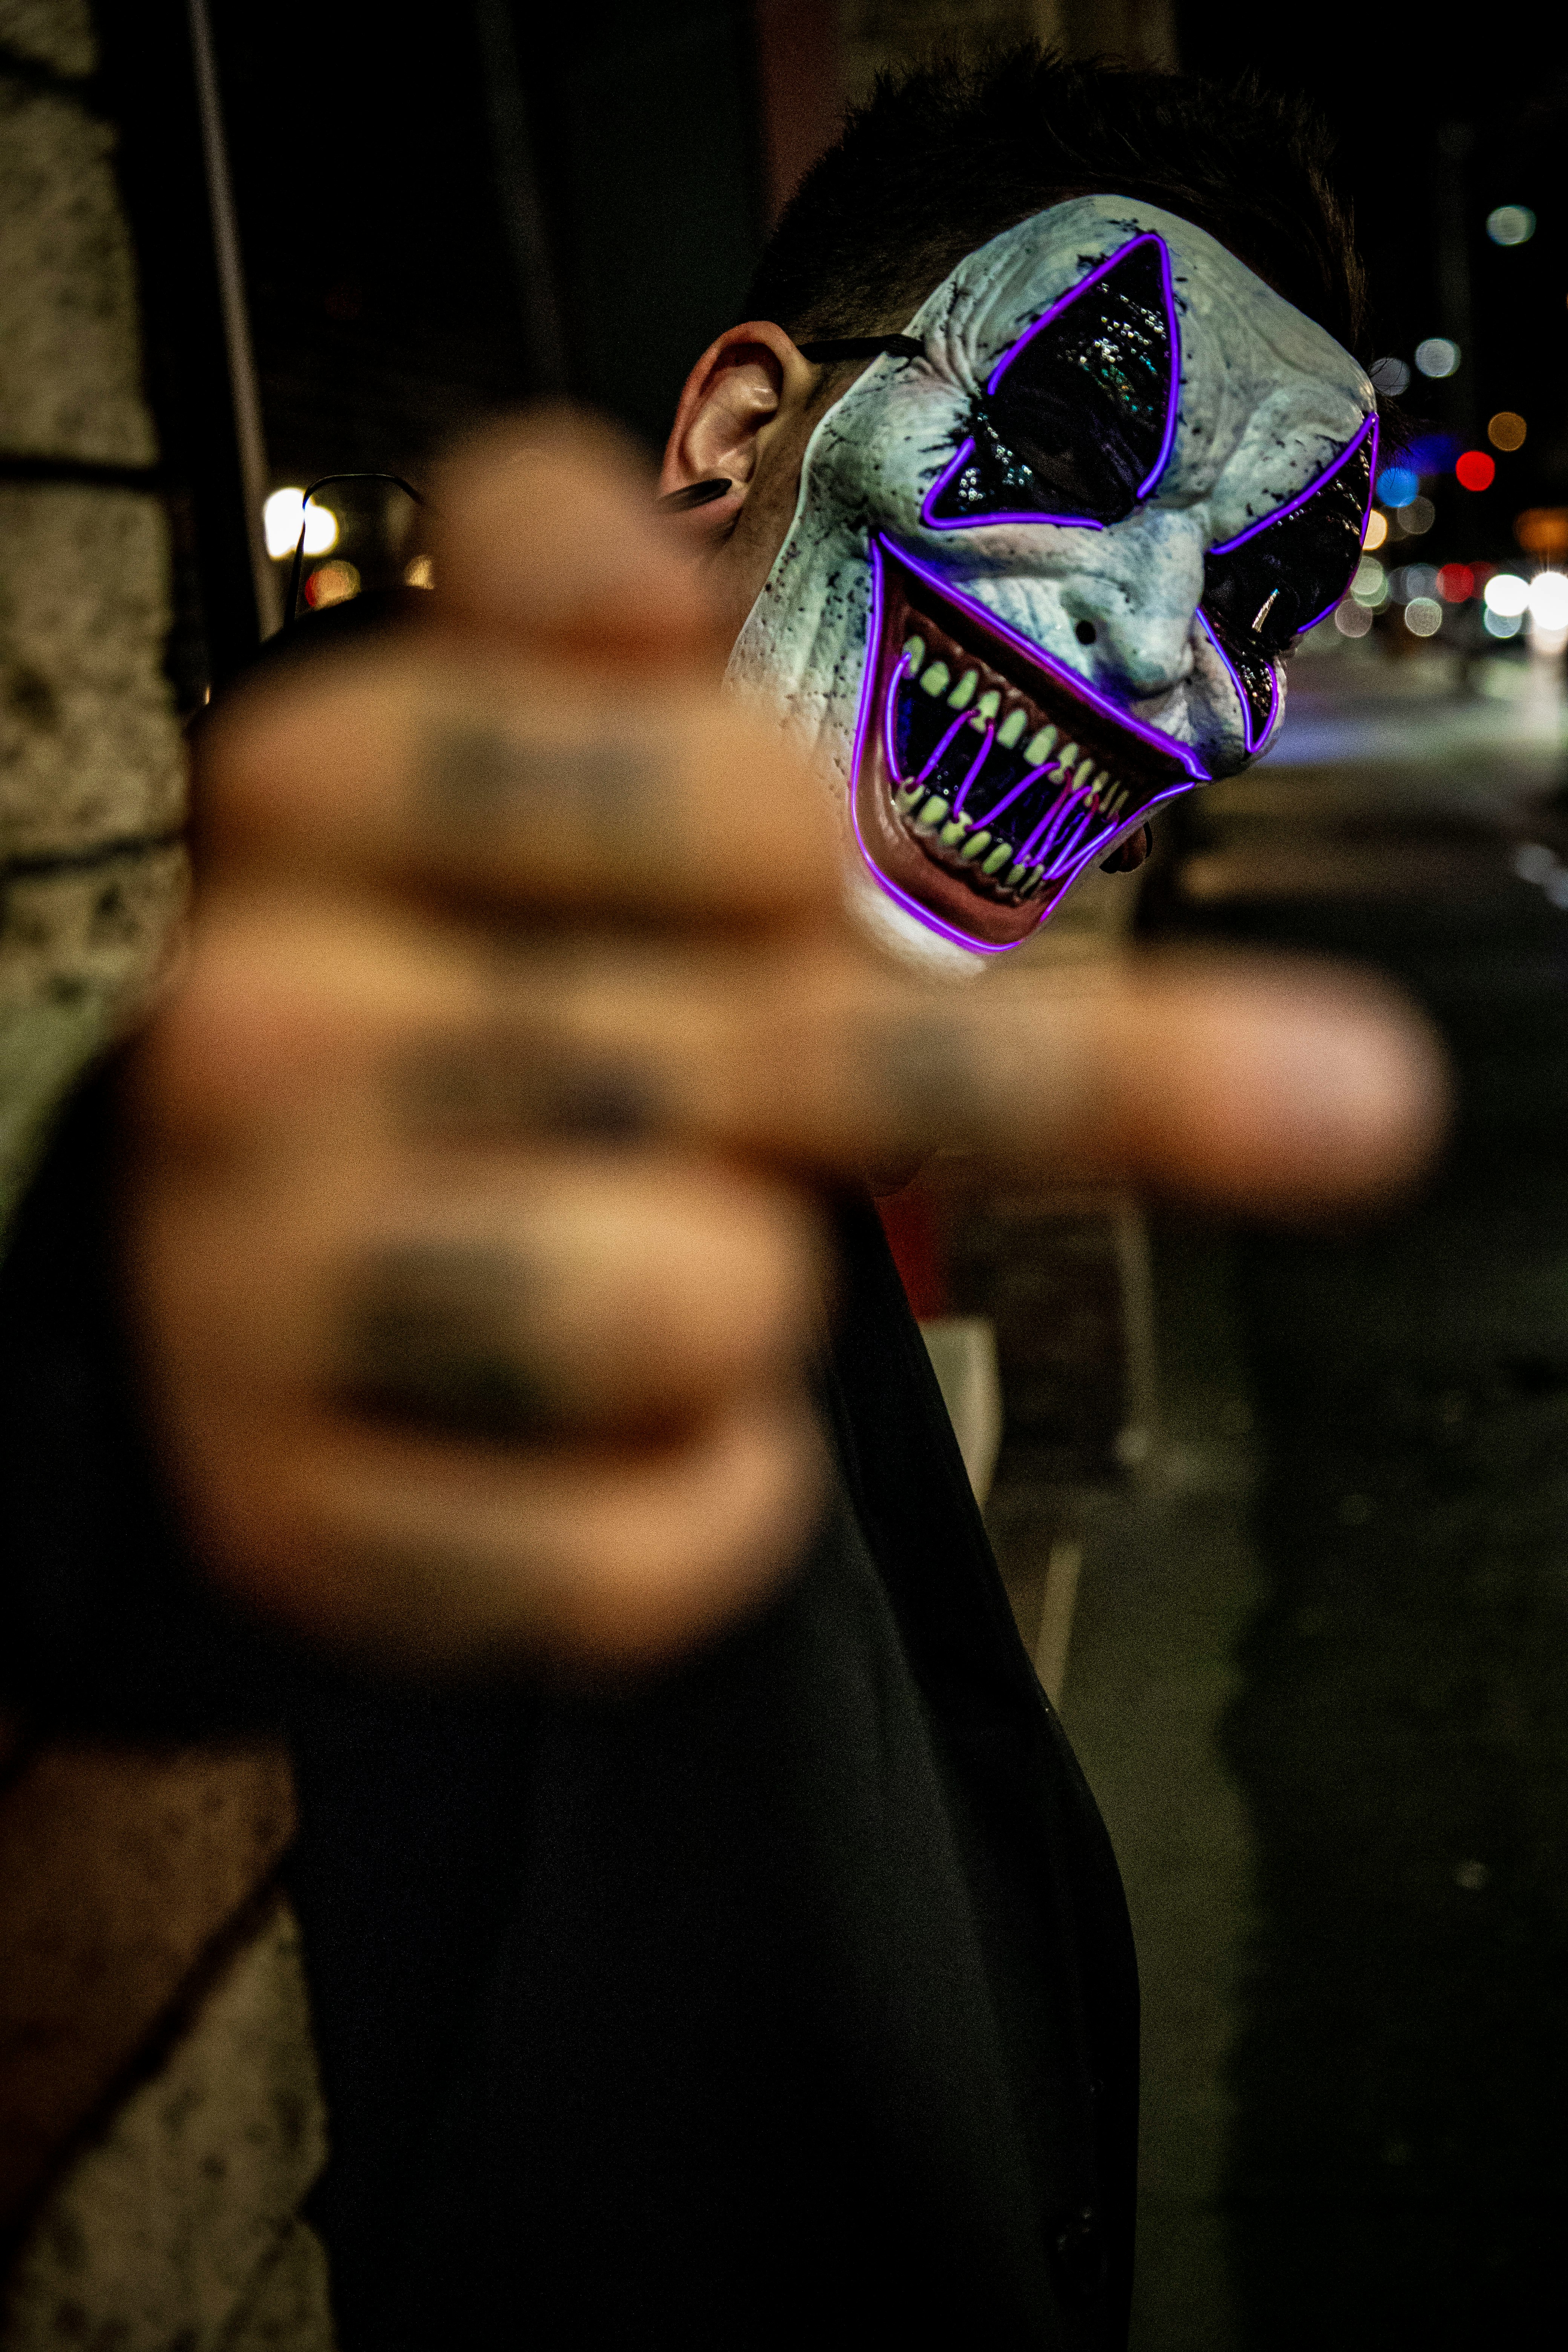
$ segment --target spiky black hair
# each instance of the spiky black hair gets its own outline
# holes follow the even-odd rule
[[[1329,179],[1330,135],[1305,102],[1268,94],[1249,78],[1228,87],[1199,77],[1136,69],[1103,60],[1072,61],[1036,43],[1002,47],[975,64],[937,60],[879,79],[869,101],[849,113],[841,138],[804,179],[774,231],[752,284],[750,313],[784,325],[797,341],[894,333],[963,256],[1017,222],[1073,194],[1110,193],[1149,201],[1205,229],[1346,347],[1363,356],[1367,295],[1349,212]]]

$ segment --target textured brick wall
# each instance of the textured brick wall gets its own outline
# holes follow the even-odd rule
[[[7,1214],[53,1108],[77,1072],[133,1010],[156,968],[184,891],[184,857],[175,839],[184,793],[179,735],[161,660],[169,617],[169,548],[164,512],[154,488],[135,478],[158,455],[142,389],[134,261],[115,183],[113,127],[100,111],[93,29],[86,0],[0,0],[0,1221]]]

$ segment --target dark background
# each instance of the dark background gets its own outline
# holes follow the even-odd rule
[[[417,467],[436,444],[482,412],[541,391],[566,390],[609,410],[656,446],[692,359],[736,315],[761,243],[763,200],[755,48],[749,10],[698,0],[540,11],[484,5],[403,12],[286,0],[264,9],[216,0],[216,23],[271,457],[282,479],[334,464]],[[521,173],[531,174],[544,236],[521,255],[502,195]],[[552,308],[561,322],[553,336],[539,318]]]
[[[1498,456],[1498,478],[1489,491],[1470,495],[1449,480],[1433,488],[1439,519],[1423,556],[1433,562],[1515,556],[1512,520],[1521,509],[1568,499],[1568,210],[1561,197],[1568,131],[1568,33],[1562,12],[1523,5],[1460,19],[1376,10],[1333,15],[1201,5],[1176,10],[1183,66],[1221,78],[1243,65],[1273,89],[1307,98],[1330,124],[1338,143],[1338,173],[1352,201],[1372,281],[1374,353],[1411,358],[1417,342],[1436,333],[1459,342],[1463,362],[1454,378],[1433,383],[1414,373],[1405,403],[1415,415],[1485,449],[1486,419],[1504,408],[1522,415],[1531,430],[1520,452]],[[1507,249],[1489,241],[1484,222],[1496,205],[1526,205],[1539,224],[1529,243]]]

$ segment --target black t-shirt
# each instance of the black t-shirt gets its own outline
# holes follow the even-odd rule
[[[468,1685],[398,1683],[320,1659],[220,1603],[188,1562],[142,1432],[114,1298],[111,1078],[80,1092],[20,1213],[0,1283],[0,1694],[43,1721],[164,1736],[281,1725],[293,1755],[301,1822],[286,1875],[300,1925],[333,2153],[310,2210],[327,2245],[344,2352],[465,2346],[773,2347],[847,2332],[867,2342],[1121,2347],[1128,2331],[1136,2126],[1137,1981],[1121,1888],[1099,1815],[1018,1639],[930,1365],[869,1203],[840,1207],[840,1328],[819,1391],[839,1475],[821,1526],[786,1587],[752,1619],[672,1669],[591,1693],[523,1676]]]

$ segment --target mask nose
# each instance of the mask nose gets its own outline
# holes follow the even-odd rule
[[[1201,512],[1174,513],[1150,508],[1106,535],[1116,545],[1105,551],[1112,559],[1095,582],[1076,629],[1079,641],[1089,646],[1090,672],[1104,688],[1135,704],[1158,703],[1182,689],[1194,668],[1194,630],[1204,583],[1205,518]]]
[[[1194,662],[1192,641],[1194,606],[1178,613],[1139,611],[1094,619],[1095,675],[1100,683],[1134,702],[1155,700],[1178,691],[1191,673]]]

